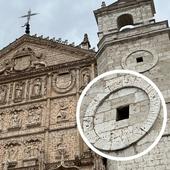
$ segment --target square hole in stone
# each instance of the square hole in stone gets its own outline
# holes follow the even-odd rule
[[[136,57],[136,62],[139,63],[143,62],[143,57],[138,57],[137,59]]]
[[[125,105],[127,106],[124,106],[117,108],[116,121],[120,121],[125,119],[129,119],[129,105]]]

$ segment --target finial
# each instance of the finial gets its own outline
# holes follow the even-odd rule
[[[68,45],[68,40],[65,40],[64,43],[66,45]]]
[[[62,42],[62,39],[60,38],[59,37],[56,41],[60,43]]]
[[[44,39],[49,40],[49,36],[48,36]]]
[[[106,5],[105,1],[102,1],[102,3],[101,7],[106,7]]]
[[[56,41],[54,36],[52,39],[53,43],[54,42]]]
[[[75,47],[75,42],[72,42],[70,45],[70,46]]]
[[[88,38],[88,34],[86,34],[88,33],[84,34],[84,38],[82,44],[81,42],[80,47],[86,49],[90,49],[91,46]]]
[[[40,13],[31,13],[31,8],[28,12],[28,14],[20,17],[21,18],[27,18],[27,21],[24,26],[21,27],[26,27],[25,33],[28,34],[30,34],[30,22],[31,16],[37,15]]]

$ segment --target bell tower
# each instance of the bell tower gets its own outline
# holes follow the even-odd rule
[[[117,69],[124,69],[133,70],[143,74],[152,80],[159,88],[164,96],[167,105],[168,113],[170,108],[170,93],[168,93],[170,89],[169,69],[170,67],[170,29],[167,21],[155,22],[154,16],[156,12],[153,0],[117,0],[117,1],[107,6],[103,1],[101,8],[94,11],[94,12],[98,27],[98,36],[99,38],[97,58],[97,64],[98,74]],[[134,169],[132,170],[143,169],[169,169],[168,157],[170,157],[170,152],[165,148],[170,145],[170,114],[168,114],[168,120],[166,129],[162,138],[156,147],[150,152],[139,159],[123,162],[108,161],[108,170],[114,169],[119,170]],[[139,141],[141,149],[145,145],[153,142],[152,139],[147,139],[146,141],[142,140]],[[131,148],[127,148],[115,153],[117,155],[122,154],[127,155],[127,153],[131,152]],[[151,131],[156,137],[156,134],[159,130],[159,124],[156,124]],[[152,163],[147,160],[153,160]],[[134,148],[135,144],[130,147]],[[157,164],[160,160],[161,164]]]
[[[153,1],[154,0],[118,0],[118,1],[108,6],[106,6],[105,2],[103,2],[101,8],[95,11],[94,12],[96,19],[99,31],[98,34],[100,39],[105,35],[112,33],[118,32],[124,30],[138,27],[152,23],[154,23],[154,19],[153,19],[155,12],[155,7]]]

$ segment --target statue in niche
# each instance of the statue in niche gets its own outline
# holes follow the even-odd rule
[[[23,100],[24,84],[22,83],[17,83],[15,87],[15,102],[19,102]]]
[[[29,107],[28,114],[28,125],[40,125],[41,121],[42,111],[42,106],[34,106],[30,108]]]
[[[34,140],[36,141],[30,140],[32,141],[27,141],[26,143],[26,147],[24,151],[25,155],[25,158],[28,159],[34,159],[32,158],[37,159],[39,155],[39,144],[38,146],[39,142],[40,141]]]
[[[21,120],[19,114],[21,110],[15,110],[11,111],[11,117],[10,124],[10,128],[20,128],[21,126]]]
[[[32,97],[39,97],[43,94],[41,92],[42,90],[42,80],[39,78],[38,78],[34,80],[33,84],[32,93]]]
[[[83,85],[86,86],[90,81],[90,74],[87,72],[83,74]]]
[[[67,103],[66,99],[61,99],[63,100],[59,101],[58,106],[59,104],[59,110],[57,114],[57,121],[59,121],[66,120],[68,112],[69,107],[68,106],[68,101]]]
[[[2,85],[1,87],[0,85],[0,104],[5,104],[6,102],[7,88],[7,86],[6,85]]]
[[[90,73],[89,70],[86,70],[82,72],[82,85],[81,89],[83,89],[87,86],[91,79]]]

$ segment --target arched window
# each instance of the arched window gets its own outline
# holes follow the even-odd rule
[[[128,14],[124,14],[120,16],[119,16],[117,20],[117,23],[119,31],[125,30],[122,28],[129,29],[133,28],[133,24],[134,24],[132,15]]]

